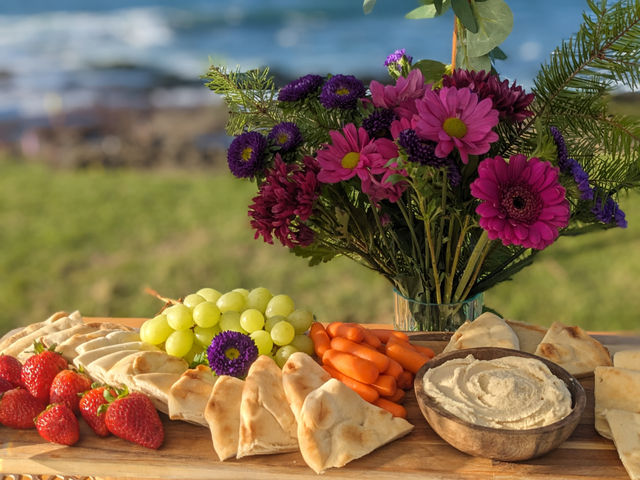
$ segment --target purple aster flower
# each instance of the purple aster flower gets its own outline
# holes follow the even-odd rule
[[[308,74],[293,81],[281,88],[278,95],[278,100],[285,102],[294,102],[303,99],[318,89],[323,84],[324,78],[318,75]]]
[[[460,169],[455,160],[448,156],[446,164],[447,172],[447,178],[449,183],[451,187],[456,187],[460,185],[462,181],[462,175]]]
[[[591,210],[598,220],[606,224],[614,223],[621,228],[627,228],[627,223],[624,212],[620,209],[618,204],[610,195],[606,195],[606,199],[598,198],[592,210]]]
[[[267,141],[265,137],[257,132],[245,132],[234,139],[229,148],[227,154],[228,166],[233,175],[239,178],[245,178],[254,176],[262,168],[264,160],[264,155],[267,145]]]
[[[411,56],[407,55],[405,49],[398,49],[388,56],[387,57],[384,63],[384,66],[389,67],[390,65],[399,63],[402,60],[403,56],[410,65],[413,60]]]
[[[553,126],[549,127],[557,147],[558,161],[558,165],[562,173],[571,174],[575,181],[581,194],[580,199],[583,200],[593,200],[594,196],[594,191],[589,182],[589,177],[580,164],[574,158],[569,158],[566,144],[562,135],[558,128]]]
[[[241,378],[246,376],[251,365],[258,358],[258,349],[253,340],[249,336],[239,332],[229,330],[221,332],[215,336],[207,350],[207,357],[209,361],[209,365],[216,375],[227,375]]]
[[[424,140],[418,137],[417,133],[412,129],[406,129],[401,131],[397,139],[399,145],[404,149],[408,156],[408,160],[416,163],[438,167],[445,165],[445,159],[437,157],[435,153],[436,143],[428,140]]]
[[[366,90],[363,83],[358,79],[351,75],[335,75],[327,80],[322,89],[319,99],[321,104],[328,109],[334,108],[347,109],[355,109],[358,99],[366,96]]]
[[[295,123],[289,122],[283,122],[274,126],[267,138],[275,145],[280,147],[280,152],[285,153],[294,150],[302,141],[302,137],[299,129]]]
[[[376,109],[367,117],[362,122],[362,126],[367,132],[371,138],[383,138],[381,137],[389,138],[391,137],[390,128],[391,124],[396,117],[394,111],[390,109]]]
[[[510,87],[507,79],[500,81],[499,76],[483,71],[477,72],[457,69],[450,75],[443,76],[443,87],[453,87],[460,88],[467,87],[477,94],[480,100],[487,98],[492,100],[494,109],[498,110],[500,119],[521,122],[534,113],[526,108],[531,104],[534,98],[534,94],[526,94],[523,89],[514,82]]]

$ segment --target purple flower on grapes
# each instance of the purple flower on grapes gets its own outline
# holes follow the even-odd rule
[[[241,378],[246,376],[251,365],[258,358],[258,349],[251,337],[242,333],[234,331],[223,331],[214,337],[210,345],[207,350],[207,356],[211,369],[217,375],[227,375]]]

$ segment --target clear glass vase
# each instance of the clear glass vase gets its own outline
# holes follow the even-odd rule
[[[483,303],[483,294],[479,293],[473,297],[460,302],[447,304],[428,303],[408,298],[394,288],[395,308],[394,329],[405,331],[436,331],[440,332],[454,331],[466,321],[471,321],[482,313]]]

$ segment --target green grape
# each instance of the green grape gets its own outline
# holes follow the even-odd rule
[[[270,355],[273,347],[273,342],[269,333],[263,330],[257,330],[249,334],[251,338],[252,338],[258,349],[259,354]]]
[[[201,296],[207,301],[215,303],[219,298],[222,294],[222,293],[212,288],[203,288],[199,290],[196,293]]]
[[[278,315],[282,315],[286,317],[294,311],[295,307],[293,300],[288,295],[284,294],[280,294],[271,298],[267,305],[265,312],[265,316],[268,318],[272,316]]]
[[[280,321],[273,326],[270,332],[271,337],[274,343],[279,346],[283,346],[289,344],[294,339],[295,335],[295,329],[291,324],[286,321]]]
[[[195,324],[201,327],[209,328],[219,323],[221,313],[215,303],[207,301],[205,301],[195,306],[192,313]]]
[[[151,319],[146,321],[141,328],[140,333],[141,340],[154,345],[158,345],[165,341],[170,334],[174,331],[168,323],[167,318],[165,314],[161,314]]]
[[[192,309],[197,305],[205,301],[206,301],[205,298],[197,294],[188,294],[184,299],[182,303],[191,309]]]
[[[221,331],[219,325],[209,328],[205,328],[198,326],[194,327],[193,331],[196,343],[203,347],[208,347],[211,343],[214,337]]]
[[[259,330],[263,328],[265,322],[263,314],[259,311],[255,309],[247,309],[242,312],[240,316],[240,324],[243,329],[250,333]]]
[[[313,315],[310,311],[301,309],[297,309],[287,316],[287,321],[293,325],[295,330],[296,334],[301,334],[307,331],[310,327],[314,319]]]
[[[179,303],[173,305],[165,310],[164,313],[166,316],[169,326],[175,330],[186,330],[193,326],[193,317],[190,308],[183,304]]]
[[[167,339],[165,343],[165,351],[172,356],[181,357],[185,356],[191,349],[194,342],[194,337],[193,332],[189,329],[184,330],[179,330],[172,333]]]
[[[270,332],[273,326],[277,323],[281,321],[287,321],[287,318],[283,316],[279,315],[275,316],[273,316],[266,319],[265,323],[264,328],[267,332]]]
[[[232,291],[223,294],[216,302],[216,304],[222,314],[223,313],[231,311],[240,312],[244,311],[245,299],[241,292]]]
[[[243,297],[245,301],[246,302],[249,292],[247,289],[243,288],[236,288],[231,291],[235,292],[240,293]]]
[[[263,287],[257,287],[250,291],[247,297],[247,308],[253,308],[259,311],[264,314],[268,303],[271,300],[272,296],[271,292],[267,289]]]
[[[309,355],[314,355],[314,344],[312,340],[305,334],[297,334],[294,338],[290,343],[290,345],[295,347],[299,351],[303,352]]]
[[[234,331],[246,334],[249,333],[240,325],[240,313],[233,311],[222,313],[219,324],[221,331]]]
[[[292,354],[298,351],[294,346],[290,345],[286,345],[279,348],[275,354],[274,358],[278,366],[282,368],[290,356]]]

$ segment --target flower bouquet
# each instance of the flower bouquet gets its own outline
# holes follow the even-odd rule
[[[531,92],[498,76],[495,63],[506,56],[498,47],[512,28],[511,10],[503,0],[433,0],[407,14],[412,18],[434,17],[453,9],[454,27],[451,64],[413,58],[400,49],[385,60],[392,79],[385,84],[372,80],[368,86],[351,74],[305,75],[278,89],[266,68],[241,73],[212,65],[206,76],[208,88],[223,96],[231,112],[226,131],[235,137],[228,150],[228,165],[234,176],[256,181],[257,193],[248,209],[256,237],[272,244],[274,239],[313,265],[343,255],[383,275],[395,289],[397,312],[402,309],[410,322],[396,324],[404,330],[452,330],[481,311],[481,293],[531,264],[538,252],[555,242],[560,235],[576,235],[628,224],[615,199],[620,191],[638,186],[640,178],[640,126],[637,120],[607,111],[608,95],[617,87],[637,88],[640,77],[640,1],[624,1],[613,4],[588,2],[590,10],[578,32],[556,49],[538,73]],[[365,14],[376,2],[365,0]]]

